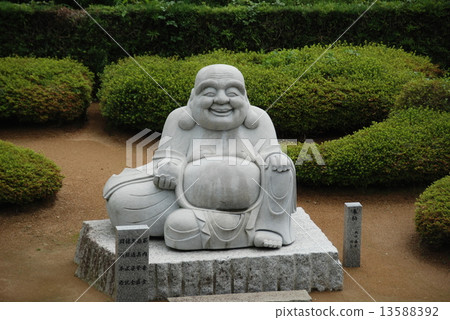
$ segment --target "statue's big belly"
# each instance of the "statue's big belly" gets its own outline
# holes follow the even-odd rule
[[[226,156],[219,158],[211,158],[198,160],[187,164],[184,174],[183,188],[185,192],[185,196],[189,203],[197,207],[220,210],[241,210],[249,208],[258,198],[260,191],[260,170],[258,166],[252,162],[242,163],[242,158],[237,160]]]

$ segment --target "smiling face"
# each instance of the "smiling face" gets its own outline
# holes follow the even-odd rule
[[[237,68],[227,65],[211,65],[200,70],[197,75],[194,88],[189,103],[193,117],[201,127],[212,130],[229,130],[240,126],[246,118],[249,107],[249,103],[246,94],[243,76]]]

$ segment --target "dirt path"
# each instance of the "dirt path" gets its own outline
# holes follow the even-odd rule
[[[107,134],[104,121],[99,114],[98,106],[94,104],[89,110],[89,122],[83,126],[71,125],[60,128],[0,127],[0,139],[41,152],[60,166],[65,177],[63,187],[54,199],[20,208],[0,207],[0,234],[2,238],[0,245],[0,301],[75,301],[88,288],[87,284],[74,276],[76,266],[73,260],[78,233],[84,220],[105,219],[107,215],[101,194],[104,183],[114,173],[119,173],[125,166],[125,142],[133,133],[116,132]],[[362,268],[345,269],[350,274],[345,276],[344,290],[339,292],[310,293],[315,301],[370,301],[369,293],[376,301],[450,301],[450,259],[448,253],[429,253],[420,247],[414,228],[414,200],[424,188],[409,188],[401,190],[336,190],[299,188],[299,205],[305,209],[338,249],[342,251],[343,218],[344,202],[358,201],[363,204]],[[112,299],[91,288],[79,301],[110,301]]]

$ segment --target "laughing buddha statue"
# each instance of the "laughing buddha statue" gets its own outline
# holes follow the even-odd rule
[[[113,226],[140,224],[148,224],[150,236],[163,236],[167,246],[179,250],[224,249],[251,247],[279,248],[294,241],[290,217],[296,210],[295,168],[290,158],[280,150],[273,124],[267,113],[260,108],[250,105],[245,88],[244,78],[240,71],[233,66],[217,64],[205,67],[198,72],[187,106],[176,109],[169,115],[165,123],[160,142],[151,162],[144,166],[133,169],[127,168],[121,174],[112,176],[107,182],[104,189],[104,197],[107,201],[107,210]]]

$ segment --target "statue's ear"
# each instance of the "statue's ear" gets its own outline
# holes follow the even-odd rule
[[[183,112],[180,113],[180,118],[178,122],[178,126],[182,129],[185,130],[190,130],[194,127],[196,123],[193,118],[190,107],[188,105],[187,107],[183,107]]]
[[[192,87],[191,92],[188,103],[187,105],[189,106],[195,95],[194,87],[193,89]]]
[[[259,118],[257,114],[254,110],[254,107],[250,105],[250,107],[248,111],[247,116],[244,122],[244,126],[249,129],[254,129],[258,127],[259,123]]]

